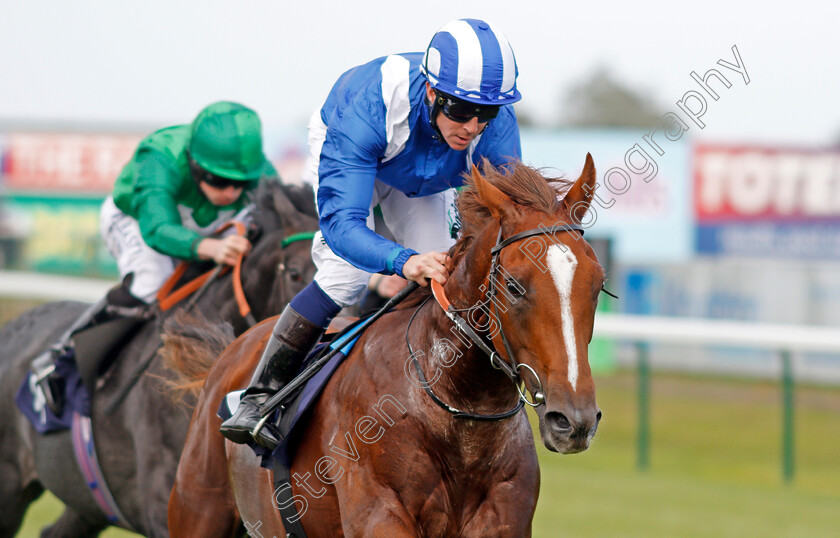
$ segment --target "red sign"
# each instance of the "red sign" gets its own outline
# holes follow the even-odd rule
[[[746,147],[698,146],[695,151],[695,178],[694,189],[696,214],[699,222],[744,221],[823,222],[840,220],[840,151],[810,151]]]
[[[51,134],[14,134],[7,136],[5,163],[3,172],[5,186],[10,189],[25,191],[50,191],[104,193],[110,192],[121,169],[128,162],[140,140],[140,136],[122,135]]]

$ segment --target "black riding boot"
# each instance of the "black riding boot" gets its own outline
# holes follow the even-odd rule
[[[87,309],[62,336],[60,340],[49,349],[38,356],[33,361],[30,368],[36,380],[36,384],[41,387],[48,407],[56,416],[60,416],[63,409],[63,380],[56,370],[56,363],[60,356],[70,350],[73,346],[72,338],[75,333],[96,323],[96,318],[105,311],[109,304],[107,296]]]
[[[222,435],[234,442],[242,444],[254,440],[260,445],[271,450],[281,441],[273,425],[265,424],[255,436],[253,432],[261,418],[259,409],[270,397],[294,378],[303,359],[319,340],[325,329],[307,320],[288,305],[276,323],[258,366],[233,416],[222,423],[220,430]]]

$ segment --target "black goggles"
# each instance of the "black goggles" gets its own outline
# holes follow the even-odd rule
[[[231,186],[235,188],[245,188],[249,182],[242,180],[234,180],[208,173],[206,173],[200,180],[210,186],[221,190],[226,189]]]
[[[236,180],[216,175],[211,173],[203,168],[194,160],[190,156],[189,161],[191,174],[196,182],[202,182],[214,188],[222,190],[226,189],[231,186],[237,188],[246,188],[253,182],[245,180]]]
[[[436,92],[436,103],[445,117],[457,123],[465,123],[469,121],[473,118],[477,118],[479,123],[485,123],[495,118],[498,114],[501,105],[480,105],[452,97],[448,95]]]

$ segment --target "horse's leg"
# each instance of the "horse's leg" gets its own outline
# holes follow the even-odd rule
[[[0,505],[2,509],[0,513],[0,538],[10,538],[14,536],[21,524],[26,510],[30,504],[42,494],[44,488],[37,482],[32,482],[25,487],[22,483],[19,472],[14,463],[6,462],[0,462]]]
[[[168,504],[189,421],[188,410],[179,408],[164,395],[165,389],[160,380],[165,375],[159,370],[152,370],[149,375],[144,375],[119,407],[110,416],[105,412],[106,404],[114,399],[113,390],[98,398],[95,427],[97,446],[103,471],[111,480],[112,491],[119,490],[115,497],[124,516],[139,534],[157,538],[169,536],[167,521]],[[134,368],[133,364],[124,368],[122,364],[113,369],[116,379],[125,379],[129,370]],[[130,359],[145,354],[138,351],[133,357],[124,352],[117,360]],[[115,388],[126,383],[114,383]],[[124,471],[132,469],[130,474]]]
[[[463,524],[461,535],[468,536],[508,537],[531,536],[531,527],[539,494],[540,480],[536,451],[532,441],[525,436],[530,434],[530,426],[526,420],[521,420],[517,426],[522,435],[510,435],[510,440],[500,452],[498,460],[503,465],[508,465],[506,469],[500,466],[487,468],[486,494],[482,497],[482,501]],[[502,481],[503,476],[509,478]]]
[[[521,499],[528,498],[523,491],[514,484],[501,482],[488,493],[486,502],[482,503],[463,528],[461,535],[466,536],[475,536],[503,538],[514,537],[531,537],[531,526],[535,508],[535,503],[528,506],[521,505]]]
[[[23,379],[28,374],[29,362],[63,332],[83,305],[67,303],[52,303],[36,307],[0,328],[0,538],[12,537],[17,532],[29,504],[39,497],[45,489],[36,467],[32,451],[34,444],[39,440],[32,433],[29,424],[15,404],[14,397]]]
[[[65,507],[64,511],[58,520],[50,526],[43,529],[41,533],[41,538],[95,538],[110,525],[108,523],[98,522],[93,522],[83,517],[77,512],[70,508]]]
[[[392,489],[381,487],[376,488],[362,488],[352,493],[355,498],[342,507],[343,534],[347,537],[357,537],[361,538],[371,536],[406,537],[415,537],[420,536],[416,521],[402,505],[402,501]]]

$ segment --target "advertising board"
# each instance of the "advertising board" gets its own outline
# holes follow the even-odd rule
[[[789,258],[823,260],[840,260],[840,152],[833,150],[804,150],[743,146],[717,146],[701,145],[695,148],[695,175],[694,186],[695,214],[697,219],[696,242],[697,251],[702,254],[752,257]]]

